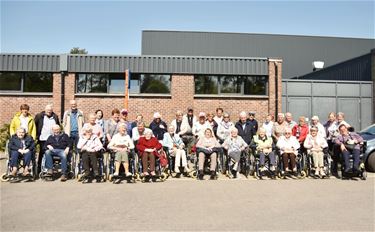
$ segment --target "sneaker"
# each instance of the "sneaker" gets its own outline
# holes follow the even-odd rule
[[[179,167],[176,166],[175,169],[175,173],[180,173],[180,171]]]
[[[325,177],[326,176],[325,172],[323,168],[321,168],[320,171],[320,175],[321,177]]]
[[[52,176],[53,174],[53,170],[51,169],[49,169],[46,174],[48,176]]]
[[[287,168],[285,168],[285,172],[290,172],[290,170],[287,166]]]
[[[274,168],[276,167],[272,165],[270,168],[270,171],[274,172],[276,169]]]
[[[263,166],[261,166],[259,170],[262,172],[266,171],[266,168]]]
[[[119,176],[119,174],[120,173],[116,172],[114,173],[113,174],[114,178],[115,177]]]
[[[297,168],[295,168],[297,167],[293,168],[293,172],[296,173],[297,172]]]
[[[126,177],[128,177],[132,176],[132,173],[131,172],[127,172],[126,175]]]
[[[67,177],[64,175],[62,175],[60,179],[60,181],[64,182],[67,181]]]
[[[240,172],[236,172],[235,179],[238,179],[236,180],[241,179],[241,177],[239,173]]]
[[[317,176],[319,176],[319,168],[316,168],[315,171],[314,175]]]
[[[203,180],[204,179],[204,175],[203,171],[199,171],[198,174],[198,178],[199,180]]]

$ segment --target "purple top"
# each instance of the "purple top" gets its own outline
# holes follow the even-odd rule
[[[360,149],[360,147],[359,143],[361,143],[363,142],[363,138],[361,136],[354,132],[349,132],[348,135],[344,135],[340,134],[335,140],[335,143],[339,145],[344,144],[349,140],[353,140],[353,139],[357,140],[358,143],[356,145],[354,149]]]

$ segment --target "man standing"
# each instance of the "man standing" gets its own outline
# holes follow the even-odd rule
[[[76,148],[78,142],[79,136],[82,132],[82,130],[84,123],[84,117],[83,112],[77,109],[77,104],[75,100],[71,100],[70,103],[71,109],[66,111],[64,114],[63,119],[63,123],[64,131],[70,138],[72,142],[72,147],[74,146],[75,151],[77,151]]]
[[[253,129],[252,129],[250,124],[247,120],[247,116],[246,112],[242,111],[239,116],[239,120],[235,125],[238,131],[238,136],[239,134],[248,145],[250,144],[254,134],[252,133]]]
[[[255,121],[255,112],[249,112],[249,115],[248,122],[250,125],[252,129],[252,134],[255,135],[257,133],[258,129],[258,123],[256,119]]]
[[[45,143],[49,136],[52,135],[52,127],[55,125],[60,125],[59,119],[57,115],[53,112],[53,108],[51,104],[47,104],[44,111],[41,112],[35,116],[36,133],[36,137],[38,141],[39,147],[38,161],[37,169],[37,173],[38,175],[41,171],[41,164],[43,156],[45,152]]]
[[[293,117],[291,113],[290,112],[286,112],[288,113],[285,113],[285,122],[289,125],[287,126],[291,129],[296,125],[298,124],[293,120]]]

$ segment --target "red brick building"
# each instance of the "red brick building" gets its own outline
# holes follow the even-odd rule
[[[162,114],[162,118],[169,123],[174,117],[177,110],[186,111],[187,107],[193,107],[196,113],[203,112],[214,112],[217,107],[221,107],[230,114],[233,121],[238,120],[239,111],[255,111],[259,120],[263,121],[268,113],[275,114],[281,111],[281,97],[282,61],[278,59],[265,58],[180,56],[106,56],[84,55],[30,54],[0,54],[0,105],[1,109],[0,124],[9,123],[15,112],[19,111],[19,106],[24,103],[29,104],[33,115],[43,110],[46,104],[53,104],[55,112],[60,116],[63,111],[69,108],[69,100],[73,99],[77,100],[78,108],[84,111],[85,115],[99,109],[103,109],[105,118],[110,117],[110,113],[113,108],[124,108],[125,71],[130,69],[130,95],[128,103],[129,119],[133,120],[137,113],[142,113],[147,123],[151,121],[153,112],[158,111]]]

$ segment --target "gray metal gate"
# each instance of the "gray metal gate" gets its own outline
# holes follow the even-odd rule
[[[308,117],[309,119],[314,115],[319,116],[321,122],[324,123],[327,119],[328,114],[331,112],[341,112],[345,113],[345,120],[358,130],[362,129],[373,123],[372,121],[373,115],[373,82],[345,81],[333,81],[311,80],[296,80],[286,79],[282,81],[282,108],[283,112],[291,112],[293,115],[295,120],[297,121],[297,117],[302,115]]]

